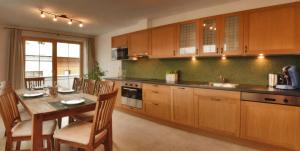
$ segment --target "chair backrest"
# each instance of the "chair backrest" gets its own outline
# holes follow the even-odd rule
[[[83,89],[83,93],[85,93],[93,95],[94,93],[95,88],[96,80],[92,80],[86,79],[84,80]]]
[[[11,87],[7,87],[7,88],[1,91],[0,92],[0,111],[6,130],[6,134],[10,134],[12,127],[17,123],[21,121],[20,115],[17,106],[17,100],[16,95],[14,91]]]
[[[97,135],[103,131],[103,130],[107,129],[112,119],[112,114],[118,91],[118,89],[115,89],[113,92],[105,94],[99,95],[98,98],[95,110],[95,112],[93,120],[93,126],[92,128],[90,141],[94,141],[96,135]]]
[[[83,78],[74,78],[72,89],[76,91],[81,91],[83,86]]]
[[[35,78],[25,78],[25,88],[29,89],[37,87],[39,87],[45,84],[45,78],[43,77],[37,77]]]
[[[96,82],[95,90],[94,95],[98,96],[103,94],[110,93],[114,90],[114,81],[106,80],[108,81],[102,81],[100,80]]]

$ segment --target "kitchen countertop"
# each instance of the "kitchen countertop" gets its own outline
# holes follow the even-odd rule
[[[232,91],[249,92],[256,93],[269,94],[278,95],[295,96],[300,97],[300,89],[294,90],[283,90],[272,88],[265,86],[253,85],[249,85],[241,84],[233,88],[220,87],[210,86],[208,82],[190,81],[182,81],[174,83],[169,83],[164,80],[152,79],[132,78],[127,78],[113,77],[109,78],[104,78],[108,80],[127,81],[140,82],[145,83],[162,85],[179,86],[185,87],[200,88],[210,89],[223,90]]]

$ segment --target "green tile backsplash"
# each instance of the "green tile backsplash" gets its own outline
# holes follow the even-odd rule
[[[255,57],[233,57],[226,60],[222,60],[219,58],[199,58],[195,61],[193,61],[189,58],[163,59],[150,59],[144,58],[137,61],[133,61],[127,60],[122,61],[122,67],[123,73],[125,77],[136,78],[163,79],[165,79],[165,72],[172,70],[180,70],[181,74],[181,80],[185,81],[189,81],[218,82],[219,75],[224,76],[229,82],[243,84],[267,85],[268,81],[268,73],[277,73],[281,72],[281,68],[286,65],[296,65],[299,72],[300,64],[300,56],[269,56],[264,59],[258,59]]]

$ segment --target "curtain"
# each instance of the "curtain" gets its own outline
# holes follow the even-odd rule
[[[10,34],[10,45],[9,50],[10,48],[9,63],[9,67],[8,78],[12,85],[15,89],[20,89],[26,87],[24,86],[25,68],[25,61],[24,56],[25,58],[25,53],[23,48],[22,31],[23,30],[17,29],[11,29]]]
[[[87,56],[88,62],[87,60],[88,66],[88,72],[92,71],[92,70],[95,66],[95,60],[96,62],[95,57],[95,38],[88,38],[87,43],[87,48],[88,58]]]

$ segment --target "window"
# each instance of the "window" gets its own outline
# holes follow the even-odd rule
[[[52,51],[53,45],[51,42],[31,41],[25,41],[25,78],[44,77],[45,79],[45,84],[48,85],[52,85]]]
[[[81,74],[81,44],[73,42],[58,42],[50,40],[49,41],[33,40],[25,40],[25,78],[44,77],[46,86],[52,86],[52,79],[57,79],[57,83],[59,87],[72,88],[73,81],[74,77],[79,77]],[[56,50],[52,49],[56,47]],[[54,53],[57,56],[53,56]],[[52,75],[56,73],[56,75]]]

